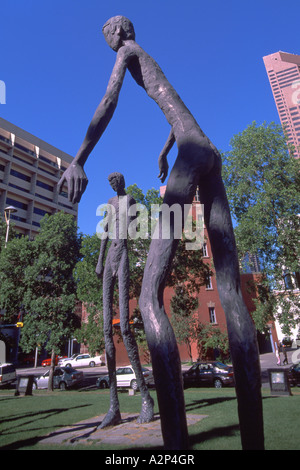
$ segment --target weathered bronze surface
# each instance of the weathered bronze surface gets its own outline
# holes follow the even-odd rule
[[[169,177],[163,203],[170,205],[179,204],[183,210],[184,204],[191,204],[198,185],[201,202],[204,206],[204,217],[211,244],[219,294],[226,315],[231,355],[234,368],[242,444],[244,449],[262,449],[264,445],[260,369],[255,327],[242,298],[237,252],[228,203],[221,175],[221,158],[218,151],[201,129],[192,115],[168,81],[157,63],[136,43],[133,24],[124,16],[115,16],[102,27],[107,44],[117,53],[116,61],[104,96],[95,113],[83,142],[73,162],[62,177],[61,184],[66,180],[69,187],[69,198],[78,203],[88,182],[82,166],[105,130],[115,111],[127,68],[135,80],[160,107],[171,127],[170,135],[159,157],[160,179],[164,181],[168,173],[167,154],[175,142],[178,148],[178,155]],[[140,303],[149,349],[151,354],[162,426],[162,433],[166,449],[187,449],[188,441],[180,359],[173,331],[164,309],[163,294],[165,283],[178,243],[171,226],[171,239],[152,239],[144,275]]]

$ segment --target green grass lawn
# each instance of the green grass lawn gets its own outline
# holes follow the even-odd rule
[[[55,430],[107,412],[109,405],[109,394],[108,390],[80,391],[55,391],[50,393],[46,391],[34,391],[34,396],[23,396],[15,397],[13,391],[4,390],[0,392],[1,419],[0,430],[0,450],[28,450],[69,449],[66,447],[39,444],[40,438]],[[186,413],[207,415],[209,416],[189,428],[190,443],[193,450],[241,450],[237,409],[237,403],[234,389],[202,389],[185,389]],[[265,450],[300,450],[299,428],[300,389],[292,389],[293,396],[287,397],[272,397],[268,389],[263,389],[263,399],[265,438]],[[127,392],[119,392],[121,412],[139,412],[141,403],[139,394],[130,397]],[[77,450],[88,449],[104,449],[103,446],[92,444],[87,447],[77,446]],[[156,394],[153,390],[151,394],[156,402]],[[159,411],[156,403],[155,412]]]

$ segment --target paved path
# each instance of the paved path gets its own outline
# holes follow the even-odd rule
[[[123,446],[129,450],[133,446],[135,450],[144,448],[147,446],[152,449],[163,449],[163,441],[161,433],[161,425],[159,415],[155,415],[155,419],[151,423],[139,424],[137,422],[138,414],[126,413],[122,413],[122,423],[116,426],[108,427],[104,429],[97,429],[105,415],[103,415],[82,421],[72,426],[66,427],[52,433],[38,442],[41,444],[61,444],[73,446],[77,444],[84,444],[88,445],[92,443],[96,443],[114,446]],[[195,424],[208,416],[206,415],[188,414],[187,419],[188,426]]]

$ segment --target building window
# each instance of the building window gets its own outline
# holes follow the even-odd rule
[[[20,186],[16,185],[12,183],[9,183],[9,186],[15,189],[17,189],[24,192],[29,193],[29,189],[28,191],[27,189]]]
[[[52,199],[45,196],[41,195],[37,193],[35,193],[35,196],[44,200],[51,202],[53,202],[53,201]]]
[[[12,169],[11,168],[10,174],[13,176],[18,177],[18,178],[28,182],[32,181],[31,180],[31,176],[26,175],[16,170]]]
[[[11,219],[13,219],[13,220],[21,222],[26,223],[26,219],[22,217],[18,216],[14,214],[11,214]]]
[[[208,257],[208,255],[207,244],[205,243],[203,243],[203,248],[202,246],[203,253],[203,257]]]
[[[299,289],[300,283],[300,274],[299,272],[291,273],[287,272],[283,274],[285,289],[288,290],[290,290]]]
[[[23,210],[27,210],[28,209],[28,205],[20,201],[18,201],[14,199],[7,197],[6,200],[6,204],[11,205],[17,208],[19,208]]]
[[[53,161],[48,158],[41,155],[40,154],[39,159],[42,161],[47,163],[52,166],[56,168],[58,168],[58,167],[57,163]]]
[[[296,288],[299,289],[300,289],[300,272],[298,271],[296,272],[295,273],[295,280]]]
[[[206,289],[212,289],[213,287],[212,288],[211,276],[207,276],[206,281]]]
[[[15,143],[15,147],[31,155],[31,156],[35,156],[34,152],[31,150],[30,150],[22,145],[17,143]]]
[[[46,211],[47,210],[45,210],[35,207],[34,209],[34,213],[42,216],[47,215],[45,214],[51,215],[51,213]]]
[[[53,189],[54,190],[52,186],[48,184],[41,181],[37,180],[36,185],[40,187],[49,191],[52,191],[53,193]]]
[[[211,324],[215,324],[217,323],[216,320],[215,307],[209,307],[209,316],[210,322]]]

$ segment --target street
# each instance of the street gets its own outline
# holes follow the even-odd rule
[[[291,350],[287,351],[288,360],[288,364],[286,365],[277,366],[277,360],[274,353],[268,353],[260,355],[261,374],[263,387],[268,387],[269,385],[268,369],[272,368],[287,369],[291,366],[293,362],[300,362],[300,349],[296,350]],[[78,369],[83,371],[84,379],[80,388],[81,390],[96,389],[96,380],[101,375],[106,375],[108,372],[106,366],[98,366],[91,368],[87,367]],[[29,367],[25,368],[21,368],[17,369],[17,376],[24,375],[30,375],[39,376],[44,374],[49,368],[47,367],[38,367],[36,368]],[[186,364],[182,364],[182,371],[189,369],[190,365]],[[11,384],[10,388],[15,388],[15,384]],[[283,356],[281,353],[281,364],[283,360]]]

